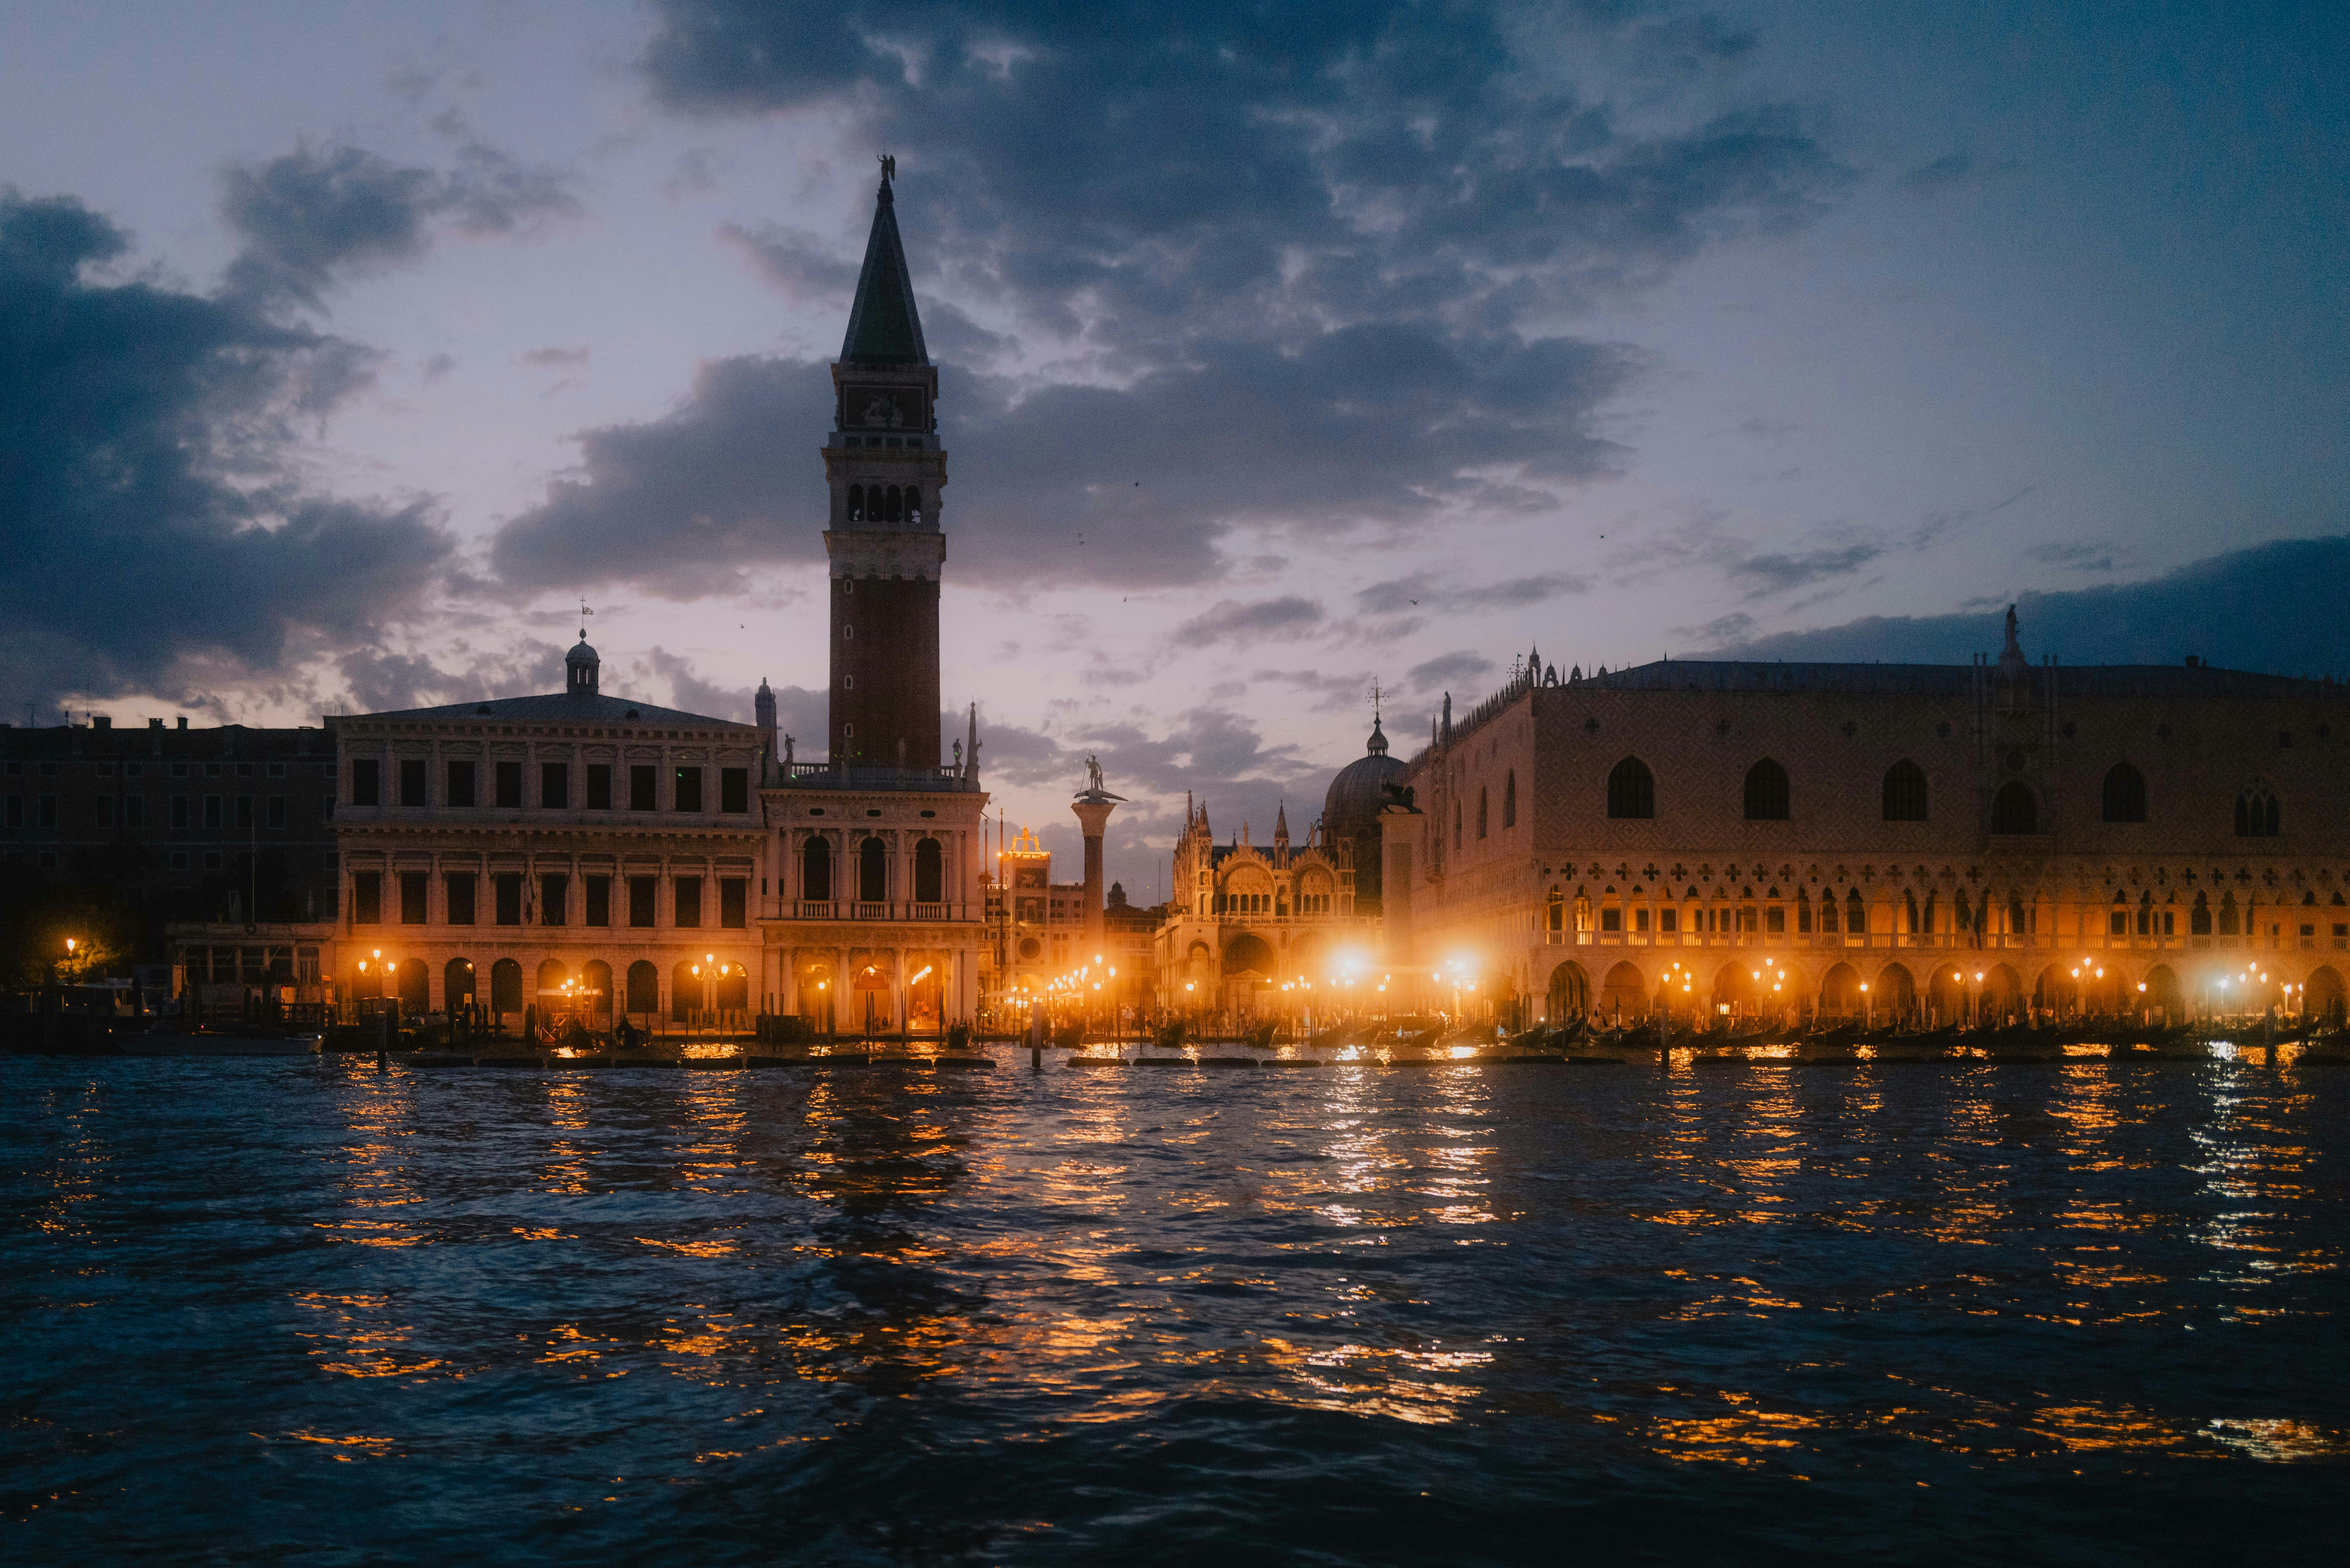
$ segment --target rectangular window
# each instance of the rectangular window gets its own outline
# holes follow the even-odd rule
[[[421,925],[427,922],[427,902],[428,873],[421,871],[402,871],[398,874],[401,924]]]
[[[399,765],[400,805],[403,807],[421,808],[427,805],[427,763],[425,759],[400,759]]]
[[[219,829],[224,826],[224,798],[218,795],[208,795],[203,798],[203,826],[208,829]]]
[[[522,875],[515,873],[500,873],[494,876],[494,917],[498,926],[518,926],[522,924]]]
[[[2158,933],[2166,937],[2175,935],[2175,911],[2161,911],[2158,917],[2159,923]]]
[[[2129,917],[2126,910],[2116,909],[2109,912],[2109,935],[2117,937],[2127,936]]]
[[[286,796],[272,796],[267,798],[266,826],[273,829],[285,829],[287,820],[287,808]]]
[[[445,876],[446,918],[448,924],[471,926],[476,923],[477,878],[473,873],[450,873]]]
[[[250,829],[255,824],[254,796],[241,795],[236,798],[236,826],[240,829]]]
[[[146,825],[146,798],[140,794],[126,797],[124,804],[124,822],[126,826],[132,829],[143,829]]]
[[[673,807],[674,811],[698,813],[702,810],[702,769],[695,766],[680,766],[675,769]]]
[[[592,875],[584,878],[585,924],[591,927],[608,927],[610,923],[610,877]]]
[[[1659,929],[1661,933],[1671,934],[1678,934],[1679,927],[1679,909],[1669,908],[1659,911]]]
[[[22,828],[25,820],[24,797],[19,794],[11,794],[5,799],[5,826],[10,828]]]
[[[368,871],[353,873],[353,923],[373,925],[380,922],[381,882],[380,873]]]
[[[655,810],[656,768],[650,764],[631,764],[629,768],[629,811],[650,812]]]
[[[43,794],[38,797],[38,826],[43,828],[54,828],[58,826],[57,797],[54,794]]]
[[[747,924],[747,878],[721,878],[720,883],[721,900],[720,909],[720,924],[723,929],[744,929]]]
[[[612,804],[611,783],[611,765],[608,763],[588,763],[587,767],[587,810],[610,810]]]
[[[721,812],[740,814],[748,812],[748,770],[744,768],[725,768],[721,770]]]
[[[115,802],[113,796],[100,795],[93,799],[93,819],[95,827],[103,830],[110,830],[113,826]]]
[[[522,763],[518,761],[498,761],[494,764],[495,805],[501,808],[519,808],[522,805]]]
[[[702,879],[697,877],[679,877],[674,879],[674,898],[673,924],[680,929],[699,928],[702,923]]]
[[[1645,908],[1639,908],[1633,910],[1634,921],[1633,929],[1637,933],[1647,933],[1650,927],[1650,911]]]
[[[354,759],[352,765],[351,798],[353,805],[374,806],[380,804],[379,763],[376,758]]]
[[[269,762],[265,767],[265,775],[272,778],[281,778],[286,776],[286,764],[281,762]]]
[[[653,928],[656,923],[657,878],[650,877],[632,877],[628,879],[629,907],[629,925],[632,928]]]
[[[568,767],[564,762],[541,763],[541,809],[557,810],[569,808]]]
[[[1612,906],[1602,909],[1600,928],[1603,932],[1617,932],[1621,930],[1621,910]]]
[[[475,804],[475,763],[472,761],[452,761],[447,763],[446,803],[452,808],[472,808]]]
[[[1819,931],[1823,934],[1836,934],[1838,928],[1838,913],[1836,906],[1831,898],[1823,900],[1819,908]]]
[[[1773,906],[1765,910],[1765,934],[1784,935],[1786,927],[1785,917],[1786,912],[1783,907]]]
[[[566,925],[567,913],[567,908],[569,877],[566,874],[543,874],[542,880],[540,908],[541,924],[551,927]]]
[[[171,798],[170,812],[170,826],[174,829],[184,830],[190,826],[190,798],[183,795],[176,795]]]
[[[186,850],[172,851],[168,857],[169,868],[173,871],[187,871],[190,867],[190,855]]]

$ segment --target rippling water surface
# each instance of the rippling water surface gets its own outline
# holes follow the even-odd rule
[[[2345,1259],[2350,1068],[2093,1064],[1666,1071],[1647,1067],[1031,1074],[1007,1055],[996,1073],[376,1071],[372,1063],[0,1061],[0,1553],[16,1562],[1138,1563],[2204,1561],[2286,1542],[2340,1557],[2350,1444]]]

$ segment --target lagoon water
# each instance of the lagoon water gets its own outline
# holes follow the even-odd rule
[[[2350,1067],[2078,1062],[2053,1064],[1043,1073],[1004,1054],[995,1073],[375,1070],[373,1062],[0,1061],[0,1549],[14,1563],[2206,1563],[2277,1548],[2342,1561],[2350,1497]]]

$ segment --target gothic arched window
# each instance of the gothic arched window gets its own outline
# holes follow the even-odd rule
[[[936,839],[925,837],[916,846],[914,877],[914,898],[917,902],[936,903],[943,901],[943,859],[941,846]]]
[[[1488,793],[1481,784],[1476,819],[1476,837],[1481,841],[1488,836]]]
[[[831,858],[828,843],[822,836],[812,836],[805,844],[802,855],[801,898],[814,901],[825,901],[832,898]]]
[[[2102,790],[2103,819],[2109,823],[2142,823],[2146,821],[2146,786],[2143,774],[2132,764],[2125,761],[2115,764],[2106,775]]]
[[[2030,787],[2019,781],[2012,781],[2000,788],[1992,803],[1991,831],[1994,834],[2015,835],[2030,835],[2037,832],[2036,797]]]
[[[888,867],[887,847],[879,837],[868,836],[858,847],[858,899],[863,902],[882,902],[888,898]]]
[[[852,484],[847,491],[846,518],[848,523],[858,523],[864,521],[865,497],[864,486]]]
[[[1505,830],[1515,826],[1517,808],[1514,774],[1513,770],[1506,774],[1503,807],[1503,826]]]
[[[1885,774],[1882,792],[1882,819],[1887,821],[1928,821],[1928,783],[1924,772],[1909,760],[1904,759],[1896,763]]]
[[[1773,760],[1766,758],[1756,762],[1747,773],[1744,784],[1744,815],[1747,820],[1787,820],[1790,815],[1790,787],[1788,776],[1783,767]]]
[[[2280,831],[2280,815],[2277,799],[2264,788],[2257,786],[2238,795],[2235,809],[2235,836],[2242,837],[2276,837]]]
[[[1612,769],[1607,780],[1607,814],[1610,818],[1646,819],[1654,817],[1654,777],[1647,765],[1636,757],[1625,757]]]
[[[1848,891],[1845,912],[1845,929],[1847,934],[1865,934],[1867,929],[1866,908],[1857,888]]]

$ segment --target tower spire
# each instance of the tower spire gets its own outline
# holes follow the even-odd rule
[[[842,362],[867,367],[929,365],[909,268],[894,213],[894,158],[883,155],[883,176],[877,193],[877,205],[840,357]]]

